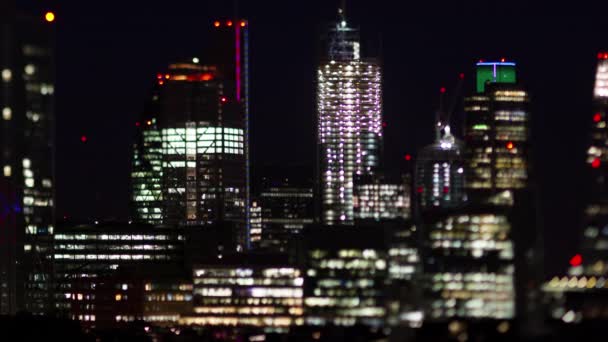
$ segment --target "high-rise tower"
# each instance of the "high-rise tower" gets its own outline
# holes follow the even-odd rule
[[[522,86],[516,82],[516,64],[512,62],[507,62],[503,60],[499,62],[486,62],[480,61],[476,66],[476,92],[465,99],[466,126],[465,131],[465,136],[467,163],[466,167],[467,171],[466,187],[469,197],[478,198],[486,198],[507,190],[524,189],[528,183],[529,128],[528,95]]]
[[[317,112],[318,184],[320,192],[321,212],[321,222],[327,225],[353,225],[354,214],[353,207],[353,175],[371,174],[379,164],[379,157],[382,139],[382,124],[381,73],[379,63],[373,59],[361,59],[358,31],[348,27],[343,11],[339,10],[340,20],[329,30],[327,52],[319,66],[317,78]]]
[[[53,40],[55,15],[49,11],[46,15],[28,16],[16,12],[9,2],[0,5],[0,95],[0,163],[2,183],[7,184],[0,189],[1,222],[10,224],[0,224],[0,314],[13,314],[20,309],[35,313],[44,313],[49,307],[51,298],[50,289],[51,278],[52,238],[54,227],[54,81],[55,77]]]
[[[248,95],[248,22],[244,20],[214,21],[214,32],[210,44],[204,48],[211,51],[208,65],[203,65],[197,56],[188,62],[171,64],[166,71],[158,74],[156,84],[141,120],[136,123],[138,134],[135,144],[132,174],[132,205],[134,218],[143,222],[186,225],[208,225],[223,221],[233,222],[239,226],[239,243],[243,248],[249,245],[249,184],[248,131],[249,114]]]

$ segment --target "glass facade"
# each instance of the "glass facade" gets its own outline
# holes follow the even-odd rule
[[[400,219],[404,220],[410,218],[410,186],[405,179],[400,182],[387,182],[382,177],[375,175],[355,177],[354,190],[354,215],[355,221],[360,220],[373,220],[378,221],[383,220]]]
[[[94,223],[88,224],[59,226],[54,238],[55,300],[56,309],[67,314],[70,318],[88,321],[80,316],[96,317],[100,308],[96,308],[96,296],[100,293],[95,289],[105,282],[107,277],[112,276],[121,268],[134,268],[152,265],[159,267],[163,265],[181,265],[184,260],[183,254],[185,237],[179,230],[168,228],[156,228],[152,226],[126,223],[122,224],[110,223]]]
[[[134,145],[133,166],[131,175],[133,216],[139,221],[156,224],[160,223],[192,226],[213,224],[222,221],[230,221],[240,225],[237,234],[241,248],[248,244],[246,215],[247,177],[246,131],[243,102],[229,97],[234,87],[233,81],[221,78],[216,68],[195,63],[177,63],[169,66],[168,71],[157,75],[157,82],[151,101],[148,105],[140,122],[136,123],[138,136]]]
[[[270,331],[283,331],[290,326],[303,324],[303,275],[300,269],[286,264],[280,265],[275,262],[263,262],[233,263],[226,261],[220,264],[199,265],[194,267],[193,273],[194,285],[194,315],[182,317],[179,322],[186,325],[211,326],[243,326],[262,327]]]
[[[478,81],[484,84],[483,88],[478,88],[476,94],[465,98],[466,123],[465,128],[466,155],[467,163],[465,167],[467,171],[466,185],[469,196],[490,196],[502,191],[522,189],[526,187],[528,179],[529,129],[528,94],[521,86],[515,83],[515,63],[510,63],[501,67],[499,63],[489,63],[495,65],[497,76],[487,81],[484,72],[488,63],[478,63]]]
[[[381,73],[379,65],[374,60],[354,60],[352,61],[331,61],[320,66],[318,72],[317,108],[318,112],[318,143],[320,163],[319,178],[321,189],[322,222],[327,225],[352,224],[354,219],[353,202],[353,175],[370,174],[379,164],[379,155],[382,139]]]
[[[426,308],[427,318],[432,321],[440,321],[458,317],[466,319],[511,319],[515,317],[514,255],[510,224],[506,215],[497,207],[490,208],[462,209],[458,213],[446,214],[432,222],[427,223],[425,230],[424,262],[426,282],[425,295],[427,299]]]
[[[359,227],[335,227],[331,229],[321,225],[321,227],[307,229],[306,236],[307,245],[306,254],[307,264],[306,268],[305,301],[306,323],[313,326],[320,325],[351,326],[359,324],[374,327],[384,326],[387,311],[386,306],[386,282],[388,271],[387,247],[383,229],[376,227],[369,228]]]

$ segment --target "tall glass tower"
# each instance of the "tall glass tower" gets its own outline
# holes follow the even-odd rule
[[[495,195],[506,190],[522,189],[526,187],[528,178],[529,130],[528,94],[520,84],[516,83],[516,63],[503,61],[497,62],[486,62],[480,61],[476,66],[476,92],[465,99],[465,107],[466,119],[465,136],[467,161],[466,169],[468,170],[466,184],[468,195],[476,198]]]
[[[246,244],[245,227],[246,180],[245,175],[244,127],[242,107],[235,98],[229,97],[234,86],[232,82],[221,77],[216,67],[201,65],[197,63],[177,63],[169,65],[167,72],[157,74],[157,87],[152,98],[153,103],[142,121],[138,122],[139,137],[135,145],[132,175],[132,198],[135,217],[140,221],[178,225],[207,225],[222,221],[233,222],[241,226],[241,244]]]
[[[379,155],[382,139],[382,117],[381,70],[378,62],[373,59],[361,59],[358,31],[349,27],[341,10],[340,19],[329,31],[328,38],[327,54],[319,66],[317,77],[317,113],[318,181],[321,203],[321,222],[327,225],[352,225],[354,221],[353,198],[353,175],[372,174],[374,169],[379,165]]]
[[[55,15],[51,13],[28,16],[17,13],[8,0],[0,5],[0,92],[0,164],[3,187],[0,191],[0,203],[4,203],[0,220],[0,314],[13,314],[20,309],[38,314],[50,309],[52,241],[54,226],[54,81],[55,77],[53,40]]]

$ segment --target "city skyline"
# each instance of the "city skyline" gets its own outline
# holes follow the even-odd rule
[[[568,334],[592,334],[608,319],[608,125],[608,45],[602,45],[608,30],[592,12],[514,3],[422,4],[353,1],[299,3],[259,2],[186,2],[148,5],[103,3],[94,9],[79,4],[9,0],[0,5],[0,319],[73,322],[82,335],[140,334],[144,338],[213,340],[335,340],[358,333],[356,340],[412,341],[417,340],[569,340]]]
[[[548,198],[541,212],[561,211],[569,213],[558,220],[547,216],[545,225],[555,227],[555,234],[548,237],[547,252],[554,272],[563,269],[578,247],[568,242],[578,239],[582,193],[586,192],[584,158],[589,117],[595,55],[601,48],[602,26],[576,12],[568,18],[576,24],[567,29],[560,23],[566,12],[559,9],[542,10],[540,5],[515,6],[498,12],[497,22],[521,12],[519,24],[484,28],[472,20],[497,11],[498,5],[467,5],[461,9],[452,7],[457,15],[436,14],[429,6],[417,5],[418,16],[401,6],[385,3],[374,9],[353,1],[347,3],[347,15],[354,25],[361,28],[364,41],[375,45],[379,31],[383,38],[381,55],[384,73],[385,140],[390,141],[383,155],[389,170],[402,167],[404,153],[416,156],[416,151],[433,141],[432,129],[439,88],[445,86],[451,96],[460,71],[465,73],[465,90],[473,89],[473,65],[480,58],[506,58],[518,62],[519,72],[532,96],[532,132],[540,181],[541,198]],[[85,11],[77,5],[59,4],[56,8],[58,35],[58,70],[85,69],[90,73],[67,73],[57,79],[58,147],[58,166],[61,170],[56,185],[63,189],[57,198],[58,216],[126,219],[128,195],[125,189],[128,179],[128,169],[114,165],[126,165],[136,117],[141,113],[150,76],[173,59],[193,56],[202,50],[204,33],[216,17],[231,18],[232,8],[228,5],[190,4],[179,10],[162,11],[160,6],[150,6],[139,16],[134,5],[119,13],[112,11]],[[336,4],[322,2],[301,9],[296,16],[278,16],[271,11],[278,4],[268,3],[256,7],[242,3],[240,12],[252,22],[252,61],[257,64],[252,70],[252,159],[256,165],[307,160],[312,174],[314,162],[313,117],[314,72],[318,34],[335,16]],[[286,68],[295,70],[293,75],[281,74],[288,87],[272,88],[267,76]],[[278,53],[271,45],[277,39],[306,53]],[[452,126],[455,136],[461,137],[462,112],[457,109]],[[200,44],[186,43],[180,36],[193,31],[201,33]],[[88,185],[93,191],[82,200],[74,201],[76,190]],[[263,128],[271,125],[285,127],[269,138]],[[72,85],[91,80],[87,75],[97,81],[78,90]],[[103,152],[107,147],[118,152],[107,157]],[[577,199],[564,202],[565,194],[573,194]],[[254,165],[254,180],[263,176]],[[127,56],[124,64],[108,62],[121,60],[121,56]],[[500,40],[493,38],[492,29],[501,36]],[[408,95],[403,107],[400,99],[403,94]],[[531,30],[537,26],[546,27],[546,31]],[[143,33],[150,30],[152,37],[143,37]],[[568,99],[557,104],[553,98]],[[79,141],[83,135],[87,137],[86,144]],[[555,49],[562,44],[570,49]],[[101,100],[99,107],[90,105]],[[172,33],[177,39],[167,39]],[[582,34],[588,39],[576,39]],[[116,134],[103,134],[111,130]]]

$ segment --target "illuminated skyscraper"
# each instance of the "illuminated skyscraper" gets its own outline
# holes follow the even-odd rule
[[[468,197],[482,198],[497,194],[502,191],[509,190],[524,189],[528,183],[529,128],[528,95],[522,86],[516,82],[515,62],[477,62],[476,92],[465,99],[466,126],[465,136],[467,164],[465,168],[467,172],[466,186]]]
[[[587,163],[590,169],[591,181],[591,197],[584,214],[585,224],[581,251],[585,275],[608,276],[608,129],[607,125],[608,119],[608,53],[599,53],[593,97],[593,108],[591,134],[591,145],[587,152]]]
[[[140,141],[141,147],[136,145],[134,167],[132,174],[135,214],[138,219],[152,223],[174,224],[191,226],[208,225],[222,221],[236,222],[242,225],[240,240],[245,246],[246,160],[244,149],[244,127],[242,105],[234,98],[229,98],[234,83],[224,79],[215,67],[191,63],[177,63],[169,66],[168,71],[157,75],[158,92],[152,99],[158,102],[153,108],[152,115],[137,124],[141,135]]]
[[[578,252],[570,258],[569,274],[559,277],[554,277],[544,285],[544,290],[553,296],[552,307],[550,313],[553,318],[569,323],[577,323],[581,321],[598,320],[605,321],[608,317],[608,313],[605,309],[608,302],[608,292],[606,280],[608,276],[608,123],[608,52],[599,52],[592,100],[593,110],[591,117],[590,147],[588,148],[586,161],[590,177],[590,196],[583,215],[583,231]]]
[[[319,66],[317,78],[317,115],[318,177],[321,205],[321,222],[327,225],[346,225],[353,224],[354,215],[353,206],[353,175],[370,174],[379,164],[379,155],[382,139],[382,126],[381,73],[379,63],[374,59],[360,59],[358,31],[348,27],[345,18],[341,14],[341,19],[329,33],[327,54]]]
[[[0,5],[0,88],[0,166],[4,183],[8,185],[2,189],[13,189],[0,194],[0,202],[4,202],[2,216],[7,215],[15,224],[5,226],[0,222],[0,310],[0,314],[13,314],[20,309],[39,314],[50,308],[50,298],[52,238],[54,226],[54,152],[55,148],[54,131],[54,81],[55,77],[53,44],[55,15],[51,13],[28,16],[17,13],[8,0]]]
[[[132,206],[134,219],[142,222],[189,225],[207,225],[222,221],[235,222],[241,226],[238,239],[242,248],[249,245],[249,169],[248,146],[248,22],[243,20],[214,21],[214,32],[212,42],[204,47],[212,52],[208,54],[213,65],[202,65],[196,56],[191,62],[171,64],[167,71],[158,74],[155,88],[141,120],[136,123],[138,134],[135,144],[132,173]]]
[[[419,210],[427,210],[435,208],[440,208],[442,209],[460,207],[466,200],[466,196],[464,190],[464,180],[465,176],[464,171],[463,148],[462,143],[455,138],[451,133],[450,126],[437,122],[437,128],[436,141],[431,145],[425,147],[420,151],[416,164],[416,189]]]

